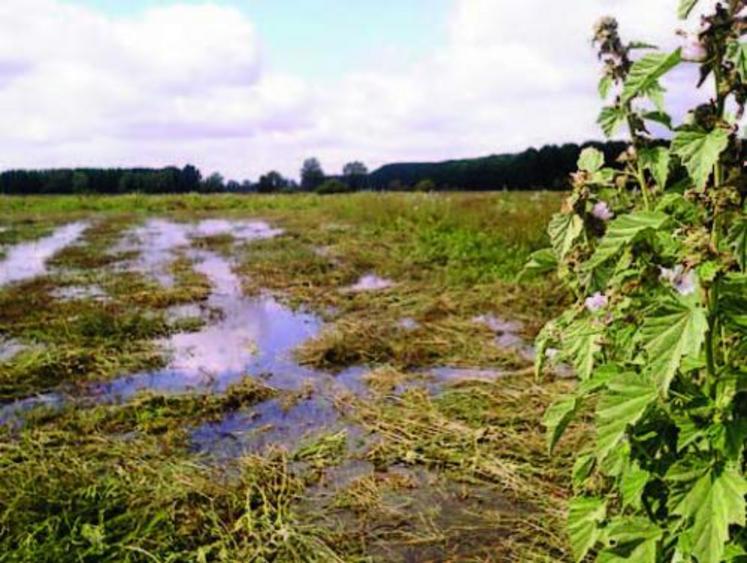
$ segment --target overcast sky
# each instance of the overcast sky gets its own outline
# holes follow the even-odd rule
[[[678,45],[674,30],[684,25],[675,19],[676,0],[263,0],[0,0],[0,168],[196,164],[206,173],[217,170],[234,179],[252,178],[272,168],[295,177],[304,157],[317,156],[328,173],[337,172],[347,160],[363,160],[372,168],[391,161],[436,160],[512,151],[551,142],[579,141],[602,137],[594,122],[600,107],[596,92],[599,71],[589,40],[593,24],[601,15],[617,15],[626,38],[652,41],[670,50]],[[683,107],[683,73],[668,79],[672,106]]]

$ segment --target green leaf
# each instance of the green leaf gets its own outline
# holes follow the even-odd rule
[[[606,504],[603,499],[592,497],[579,497],[569,501],[568,528],[572,550],[576,561],[580,563],[601,537],[601,531],[598,525],[606,518]]]
[[[670,130],[672,129],[672,120],[670,115],[665,112],[661,111],[650,111],[652,112],[647,112],[642,115],[643,119],[650,121],[656,122]]]
[[[652,49],[655,50],[659,48],[656,45],[644,42],[638,41],[632,41],[628,46],[628,50],[650,50]]]
[[[627,116],[625,110],[616,106],[612,106],[603,108],[599,116],[597,121],[605,135],[609,138],[613,136],[621,125],[625,123]]]
[[[734,254],[734,256],[743,272],[747,271],[747,219],[743,218],[739,218],[731,228],[728,235],[728,244]]]
[[[672,380],[680,367],[683,357],[699,355],[709,327],[705,311],[698,305],[676,301],[659,308],[656,313],[645,318],[640,331],[640,338],[647,356],[647,371],[655,380],[661,393],[666,395]]]
[[[578,402],[575,397],[567,397],[556,402],[549,407],[546,411],[543,418],[543,424],[547,429],[547,442],[548,452],[552,453],[558,442],[564,433],[568,425],[572,420],[577,412]]]
[[[678,17],[683,20],[687,19],[691,12],[698,2],[698,0],[680,0],[678,11]]]
[[[603,153],[592,147],[586,147],[581,153],[578,162],[578,169],[591,173],[594,173],[600,170],[605,164],[605,158]]]
[[[727,49],[727,57],[734,65],[742,81],[747,81],[747,44],[739,42],[734,42],[729,45]]]
[[[594,356],[600,350],[600,346],[599,342],[601,337],[600,329],[593,324],[590,319],[581,319],[573,322],[564,332],[563,339],[563,348],[564,356],[572,361],[578,376],[583,381],[588,380],[591,376],[594,365]]]
[[[729,132],[721,127],[708,132],[701,128],[680,130],[674,137],[671,144],[672,152],[680,157],[696,187],[700,190],[704,189],[722,152],[727,148],[729,141]]]
[[[658,186],[663,190],[665,189],[669,174],[669,169],[671,157],[669,150],[664,147],[644,148],[639,152],[640,162],[643,167],[651,172]]]
[[[519,277],[522,279],[526,277],[536,276],[556,271],[558,265],[558,261],[552,248],[547,248],[535,252],[531,254]]]
[[[597,445],[596,452],[599,459],[603,460],[622,440],[628,427],[637,423],[644,414],[650,405],[656,401],[657,395],[656,387],[650,379],[644,375],[628,372],[614,377],[608,384],[608,392],[601,395],[596,411]]]
[[[663,76],[670,70],[679,64],[681,60],[681,50],[679,49],[671,53],[656,53],[647,55],[635,62],[632,66],[627,79],[624,85],[621,100],[623,104],[627,103],[637,96],[648,92],[657,85],[659,79]]]
[[[605,364],[595,369],[591,377],[581,382],[576,389],[576,396],[582,398],[586,397],[604,389],[609,381],[621,372],[620,368],[614,364]]]
[[[589,263],[589,267],[596,267],[617,254],[625,245],[630,244],[643,232],[650,230],[657,230],[662,228],[669,218],[666,214],[659,212],[650,212],[644,211],[621,216],[610,223],[606,234],[597,248]]]
[[[644,517],[630,516],[632,517],[617,517],[607,528],[607,541],[610,547],[601,552],[596,563],[617,563],[621,562],[650,563],[657,563],[658,543],[664,531]]]
[[[613,84],[613,80],[610,76],[604,75],[600,80],[598,87],[599,94],[601,99],[606,99]]]
[[[636,509],[640,509],[642,504],[641,496],[648,481],[650,476],[649,472],[642,469],[636,464],[633,464],[625,470],[620,481],[620,490],[624,507],[631,506]]]
[[[570,250],[574,242],[581,234],[583,230],[583,222],[579,216],[574,213],[569,214],[559,213],[554,215],[549,224],[548,231],[555,254],[558,261],[563,260]]]
[[[747,494],[747,484],[736,468],[726,467],[719,471],[715,469],[698,480],[693,487],[673,512],[693,521],[692,532],[693,552],[699,563],[718,563],[722,561],[729,535],[729,525],[745,526],[745,494]]]
[[[575,489],[580,489],[585,481],[591,474],[595,464],[596,460],[595,456],[592,454],[585,454],[580,456],[575,460],[572,472],[572,481]]]

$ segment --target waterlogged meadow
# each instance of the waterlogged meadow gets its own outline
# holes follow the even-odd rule
[[[517,280],[528,255],[548,244],[544,226],[561,201],[557,193],[463,195],[229,196],[5,198],[0,206],[0,561],[484,561],[571,560],[563,524],[574,453],[584,444],[586,427],[577,424],[552,458],[547,455],[541,416],[552,402],[573,388],[563,365],[541,382],[534,378],[532,342],[540,327],[569,301],[554,279]]]

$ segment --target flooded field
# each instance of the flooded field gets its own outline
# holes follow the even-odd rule
[[[561,372],[534,378],[532,340],[544,318],[566,299],[550,282],[519,286],[515,280],[524,257],[543,244],[542,226],[558,198],[507,196],[363,195],[341,197],[63,198],[15,199],[0,215],[0,525],[0,551],[19,561],[413,561],[569,559],[560,524],[569,485],[563,479],[575,442],[553,459],[546,457],[540,416],[545,406],[571,386]],[[584,428],[577,429],[576,444],[584,439]]]

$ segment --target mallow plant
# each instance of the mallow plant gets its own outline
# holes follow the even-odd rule
[[[695,29],[682,35],[683,47],[665,53],[648,44],[622,41],[615,19],[605,18],[596,25],[594,39],[604,71],[598,90],[605,103],[598,122],[607,135],[630,134],[629,149],[609,159],[592,147],[582,151],[570,196],[548,227],[552,247],[533,254],[526,270],[537,273],[555,271],[575,296],[575,303],[543,329],[537,340],[539,375],[550,361],[572,364],[579,380],[574,392],[551,405],[544,418],[551,452],[570,423],[580,417],[593,425],[588,451],[579,452],[572,473],[574,496],[569,502],[568,533],[575,560],[655,562],[672,561],[722,562],[747,558],[745,447],[747,435],[747,179],[739,126],[747,99],[747,18],[747,0],[710,3],[709,13],[694,22],[699,0],[680,0],[679,16]],[[666,112],[662,78],[679,65],[691,65],[697,78],[692,97],[708,100],[690,111],[679,125]]]

